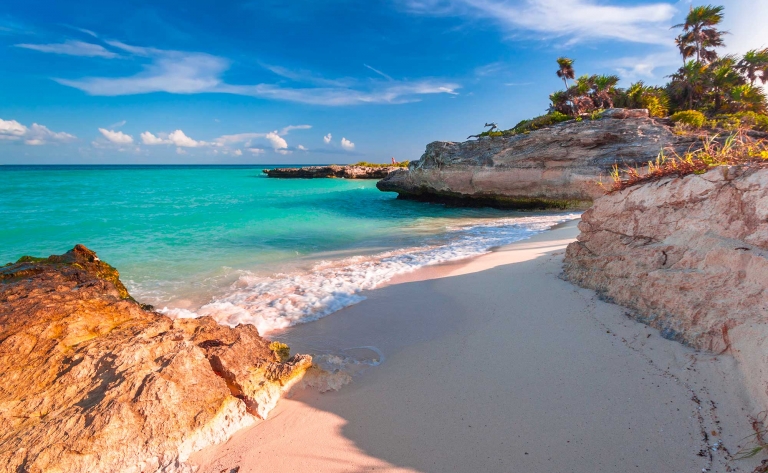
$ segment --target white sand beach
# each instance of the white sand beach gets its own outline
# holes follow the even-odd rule
[[[374,346],[385,355],[384,362],[367,370],[337,392],[322,393],[303,388],[280,402],[268,419],[240,432],[224,444],[203,450],[191,457],[202,473],[274,471],[281,472],[354,472],[371,471],[552,473],[752,471],[757,461],[731,459],[752,432],[748,418],[757,411],[750,402],[731,357],[699,353],[676,342],[662,339],[657,331],[627,317],[627,309],[599,300],[594,293],[559,279],[565,246],[577,236],[576,221],[470,261],[420,270],[366,294],[367,300],[315,322],[291,328],[283,337],[297,354],[322,349],[323,344],[355,347]]]

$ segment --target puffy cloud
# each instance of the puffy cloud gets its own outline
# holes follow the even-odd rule
[[[196,147],[205,145],[207,143],[200,141],[196,141],[184,134],[183,130],[176,130],[168,135],[168,140],[172,143],[179,147]]]
[[[67,41],[63,43],[53,44],[16,44],[17,47],[43,52],[66,55],[90,57],[114,58],[119,56],[117,54],[106,49],[100,45],[78,41]]]
[[[265,150],[260,148],[248,148],[247,151],[255,155],[260,155],[265,153]]]
[[[332,137],[331,133],[329,133],[323,137],[323,139],[324,143],[329,144],[331,143]]]
[[[297,147],[297,149],[304,151],[308,151],[308,149],[302,145],[300,143]]]
[[[187,153],[183,148],[179,147],[176,148],[176,153],[180,155],[186,155]]]
[[[15,120],[6,120],[0,119],[0,140],[11,141],[22,141],[28,145],[41,145],[51,143],[65,143],[75,140],[76,136],[63,132],[54,132],[42,125],[35,123],[28,127]]]
[[[14,120],[4,120],[0,119],[0,135],[5,139],[18,139],[24,136],[27,131],[27,127]]]
[[[234,150],[233,154],[236,156],[242,156],[242,150],[238,149],[237,149],[235,150]]]
[[[160,145],[165,144],[174,145],[180,148],[189,148],[209,145],[210,144],[203,141],[197,141],[189,137],[182,130],[178,129],[168,135],[162,134],[155,135],[148,131],[141,133],[140,137],[145,145]]]
[[[356,145],[352,142],[343,137],[341,141],[341,145],[343,149],[349,150],[353,150],[355,146]]]
[[[116,144],[129,144],[133,143],[133,137],[124,133],[119,131],[109,130],[102,128],[98,128],[99,132],[109,141]]]
[[[276,131],[265,134],[264,138],[270,142],[274,150],[287,149],[288,145],[285,139],[280,136]]]
[[[146,145],[150,145],[171,144],[170,140],[165,140],[147,131],[140,134],[142,142]]]

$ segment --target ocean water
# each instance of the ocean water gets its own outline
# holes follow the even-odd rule
[[[395,194],[378,192],[373,181],[334,179],[299,180],[266,178],[259,166],[0,166],[0,263],[11,262],[24,255],[45,256],[62,253],[81,242],[118,269],[132,296],[175,317],[212,316],[222,324],[252,323],[264,334],[321,317],[364,299],[363,291],[377,287],[396,275],[430,265],[482,254],[494,247],[520,240],[578,215],[519,213],[489,209],[462,209],[395,199]]]

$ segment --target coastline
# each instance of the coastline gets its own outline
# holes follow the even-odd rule
[[[368,299],[317,321],[292,327],[279,334],[297,352],[318,352],[327,346],[374,347],[386,357],[383,363],[367,370],[338,392],[319,393],[311,389],[297,390],[278,404],[269,419],[237,433],[229,441],[194,454],[190,460],[203,472],[272,470],[333,472],[350,471],[576,471],[752,471],[757,460],[731,460],[751,431],[748,416],[756,413],[731,356],[699,353],[676,342],[663,339],[656,330],[629,319],[624,308],[598,300],[594,293],[559,279],[565,246],[578,234],[573,221],[519,242],[469,260],[425,268],[392,280],[386,286],[365,293]]]

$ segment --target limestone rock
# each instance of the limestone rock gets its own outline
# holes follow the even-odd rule
[[[387,176],[392,172],[401,168],[393,166],[381,167],[357,166],[351,165],[347,166],[332,165],[328,166],[311,166],[296,168],[284,168],[266,169],[262,172],[271,178],[336,178],[359,179],[381,179]]]
[[[223,327],[210,318],[172,320],[135,302],[120,281],[118,272],[80,244],[66,254],[43,259],[24,257],[18,263],[0,267],[0,425],[0,472],[69,472],[73,473],[187,471],[184,461],[192,452],[227,439],[235,431],[265,417],[285,387],[298,380],[311,364],[311,358],[300,354],[281,364],[253,326]]]
[[[632,187],[598,198],[591,209],[583,213],[578,241],[568,246],[564,267],[565,276],[578,285],[596,290],[609,300],[635,309],[639,319],[661,330],[664,336],[713,352],[731,352],[739,360],[755,397],[765,410],[768,406],[768,327],[768,169],[752,167],[717,167],[704,174],[662,180]]]
[[[515,208],[589,208],[593,199],[604,193],[598,182],[602,178],[607,180],[614,163],[621,167],[643,165],[656,158],[662,149],[671,148],[684,153],[698,138],[677,136],[666,123],[647,117],[647,110],[607,110],[602,118],[595,120],[571,121],[516,136],[487,137],[462,143],[448,142],[434,142],[429,144],[420,160],[411,163],[408,170],[397,170],[376,184],[380,190],[398,192],[400,197],[462,205],[484,205]]]

